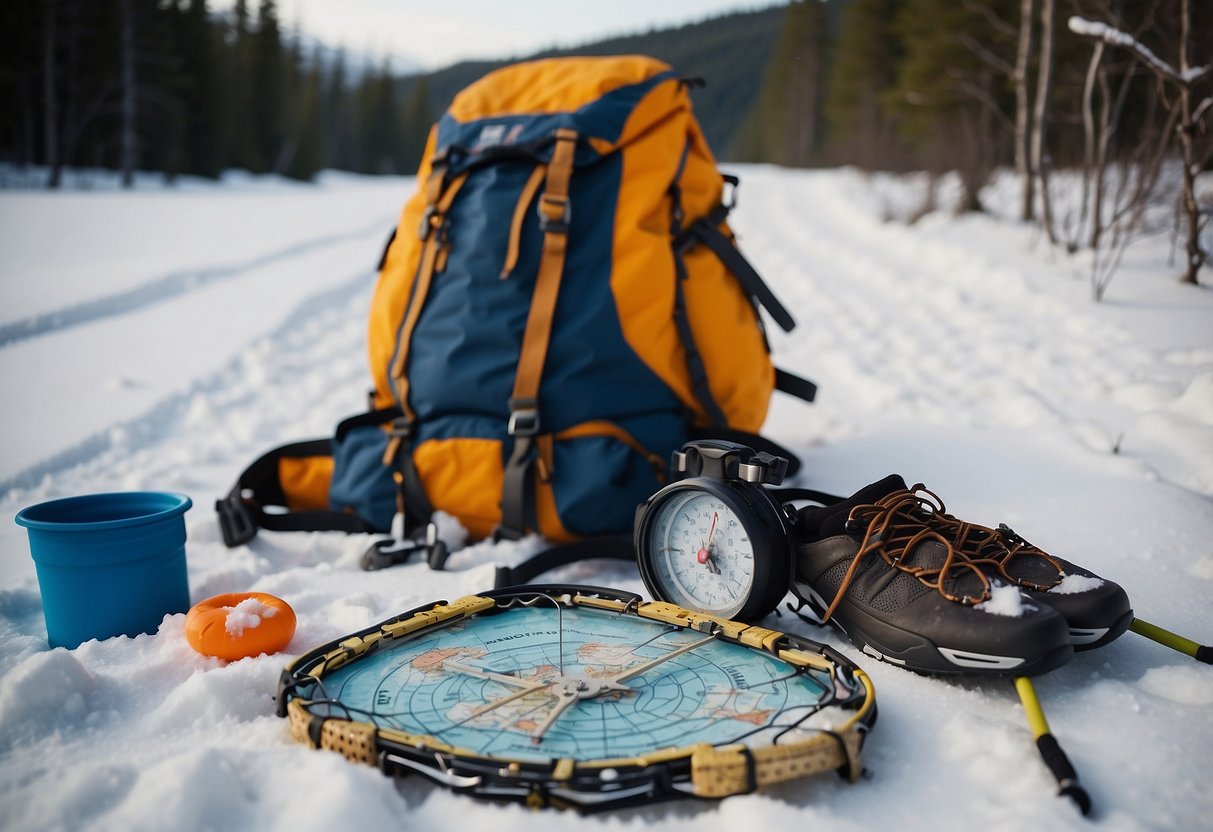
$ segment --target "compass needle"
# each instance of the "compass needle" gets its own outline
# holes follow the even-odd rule
[[[457,727],[463,725],[468,722],[507,704],[526,696],[536,693],[538,691],[531,689],[522,689],[490,702],[475,709],[465,718],[453,723],[450,727]]]
[[[678,648],[642,664],[621,672],[604,680],[609,683],[621,683],[640,675],[657,666],[667,661],[682,655],[705,644],[716,640],[715,636],[709,636],[703,639],[693,642]]]
[[[559,699],[556,705],[539,725],[531,734],[533,743],[539,743],[550,726],[569,708],[578,701],[579,697],[578,691],[567,685],[559,694]]]
[[[441,664],[443,668],[475,677],[498,682],[509,686],[526,688],[528,690],[536,690],[547,687],[550,683],[543,683],[476,668],[448,659]]]

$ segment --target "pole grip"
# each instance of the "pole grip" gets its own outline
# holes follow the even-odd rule
[[[1091,799],[1079,782],[1077,772],[1053,735],[1046,733],[1037,737],[1036,743],[1042,758],[1059,785],[1059,796],[1069,797],[1078,807],[1084,816],[1088,815],[1092,807]]]
[[[1077,773],[1055,737],[1051,733],[1033,683],[1028,677],[1015,677],[1014,684],[1022,704],[1039,752],[1044,762],[1057,781],[1059,788],[1058,795],[1070,798],[1085,816],[1090,813],[1092,806],[1091,799],[1079,782]]]

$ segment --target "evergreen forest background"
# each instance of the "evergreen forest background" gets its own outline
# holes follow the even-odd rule
[[[1083,164],[1093,96],[1118,110],[1107,152],[1131,155],[1163,128],[1174,95],[1136,55],[1109,48],[1095,73],[1092,42],[1066,29],[1069,14],[1115,24],[1174,65],[1176,45],[1185,34],[1192,64],[1213,62],[1213,2],[1176,0],[800,0],[790,4],[546,53],[550,55],[645,53],[668,61],[682,74],[707,81],[693,92],[696,112],[717,155],[726,160],[801,166],[854,165],[867,170],[959,170],[976,206],[976,190],[997,166],[1014,164],[1026,137],[1016,132],[1017,90],[1031,86],[1044,96],[1046,156],[1053,167]],[[413,173],[429,127],[460,88],[507,61],[466,62],[432,72],[398,75],[387,61],[371,65],[311,41],[283,26],[274,1],[239,2],[231,14],[215,14],[204,0],[5,0],[0,15],[0,162],[48,166],[53,188],[64,165],[214,176],[231,167],[307,180],[325,167],[367,173]],[[1022,15],[1052,19],[1052,31],[1037,33],[1035,50],[1017,66]],[[1052,41],[1048,83],[1040,82],[1044,37]],[[1197,102],[1209,94],[1213,72],[1192,87]],[[402,41],[425,33],[399,32]],[[1184,33],[1181,6],[1190,16]]]

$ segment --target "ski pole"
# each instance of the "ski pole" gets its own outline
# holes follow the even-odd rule
[[[1088,794],[1079,782],[1077,773],[1057,741],[1051,733],[1033,684],[1028,677],[1015,677],[1014,683],[1024,709],[1038,749],[1046,765],[1057,780],[1059,787],[1058,796],[1068,796],[1078,807],[1084,816],[1090,813],[1092,804]]]
[[[1136,617],[1130,626],[1130,630],[1172,649],[1192,657],[1204,663],[1213,664],[1213,646],[1201,645],[1194,641],[1145,621]]]

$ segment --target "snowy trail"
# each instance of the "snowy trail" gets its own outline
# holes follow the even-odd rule
[[[412,182],[407,178],[369,179],[328,174],[319,188],[235,188],[225,202],[216,195],[228,189],[170,194],[157,204],[146,191],[129,194],[15,194],[0,205],[5,222],[0,237],[14,245],[0,267],[7,316],[26,308],[37,313],[0,325],[0,374],[7,392],[0,402],[0,421],[9,437],[0,456],[0,491],[34,484],[47,475],[86,460],[113,443],[123,446],[124,426],[142,418],[159,423],[196,382],[218,371],[255,340],[277,329],[301,307],[342,287],[369,297],[374,260]],[[55,206],[86,229],[77,242],[34,255],[35,219],[49,223],[45,211]],[[102,256],[116,240],[135,250]],[[171,243],[150,246],[137,233]],[[39,430],[49,419],[60,423],[57,431]],[[94,198],[93,214],[88,216],[89,195]]]
[[[801,311],[808,337],[781,336],[776,339],[777,353],[786,349],[794,364],[818,364],[834,378],[853,381],[830,386],[840,397],[840,411],[876,419],[904,418],[951,423],[958,414],[974,425],[1019,428],[1046,422],[1071,425],[1083,421],[1074,392],[1091,399],[1125,382],[1145,360],[1123,332],[1099,322],[1074,316],[1069,306],[1056,299],[1030,292],[1018,274],[970,250],[925,241],[908,228],[885,225],[843,198],[837,179],[806,177],[771,188],[777,201],[762,223],[743,215],[738,220],[743,245]],[[834,210],[803,216],[803,208],[812,204],[831,205]],[[980,277],[980,294],[973,290]]]
[[[743,828],[1124,830],[1198,828],[1213,812],[1213,797],[1201,772],[1213,737],[1213,670],[1131,635],[1037,680],[1049,720],[1097,803],[1094,822],[1080,820],[1041,766],[1011,684],[922,678],[863,656],[836,636],[783,615],[767,623],[826,642],[860,662],[875,681],[882,716],[864,751],[871,777],[852,787],[830,776],[716,804],[684,802],[590,818],[474,803],[415,778],[394,784],[377,771],[293,744],[270,699],[286,654],[222,665],[194,654],[183,640],[184,615],[167,616],[158,634],[88,643],[73,651],[47,650],[34,571],[21,528],[0,524],[0,802],[10,829],[282,829],[450,824],[501,830],[732,829]],[[849,491],[895,469],[938,490],[958,515],[986,522],[1006,520],[1029,537],[1125,583],[1140,614],[1209,641],[1208,593],[1213,582],[1213,505],[1197,487],[1205,467],[1197,447],[1182,466],[1162,455],[1177,441],[1111,455],[1114,432],[1166,413],[1198,432],[1205,412],[1173,408],[1213,365],[1213,352],[1181,315],[1172,333],[1147,337],[1133,328],[1133,309],[1111,311],[1069,298],[1063,271],[1025,252],[1023,234],[991,251],[965,240],[958,223],[884,225],[864,183],[848,173],[804,174],[759,168],[743,170],[742,203],[735,221],[744,250],[801,322],[792,335],[771,332],[778,362],[822,383],[821,402],[811,407],[778,400],[766,430],[804,456],[807,486]],[[265,535],[233,551],[222,546],[209,504],[258,453],[283,441],[329,434],[337,420],[362,408],[369,379],[363,342],[374,260],[385,228],[298,254],[130,311],[0,348],[5,443],[0,478],[0,513],[54,497],[93,491],[149,488],[189,492],[197,505],[187,516],[191,599],[253,589],[287,598],[300,617],[291,655],[429,600],[484,590],[497,563],[516,563],[540,546],[537,540],[470,546],[454,553],[445,574],[414,564],[366,574],[356,564],[368,541],[359,535]],[[633,569],[582,563],[550,578],[644,591]],[[86,430],[47,421],[62,406],[34,366],[93,406],[74,409]],[[1193,314],[1213,321],[1213,303],[1198,294]],[[259,298],[254,315],[234,308],[240,296]],[[1120,400],[1133,385],[1155,385],[1129,404]],[[23,394],[29,413],[10,401]]]
[[[226,176],[222,188],[201,180],[185,179],[170,189],[145,178],[135,191],[5,191],[0,208],[0,326],[39,319],[73,307],[88,307],[180,275],[212,272],[242,264],[249,267],[268,255],[314,245],[319,240],[367,228],[373,221],[382,223],[377,233],[385,235],[397,215],[410,179],[402,177],[367,177],[329,172],[319,176],[318,185],[288,184],[275,177]]]
[[[756,168],[742,185],[761,189],[769,210],[739,214],[736,223],[743,247],[800,318],[801,328],[788,336],[775,329],[772,343],[782,360],[821,376],[824,396],[807,423],[809,439],[870,425],[900,421],[1043,432],[1058,429],[1077,447],[1099,456],[1124,450],[1144,472],[1213,496],[1213,336],[1208,296],[1185,308],[1169,297],[1178,287],[1164,286],[1158,294],[1171,301],[1172,326],[1195,330],[1210,349],[1148,348],[1100,305],[1076,309],[1071,297],[1039,290],[1042,281],[995,246],[991,252],[895,224],[882,223],[857,197],[857,182],[844,176],[776,173]],[[1160,419],[1169,430],[1189,433],[1180,453],[1150,441]],[[1064,270],[1044,268],[1036,261],[1031,267],[1059,283]]]

